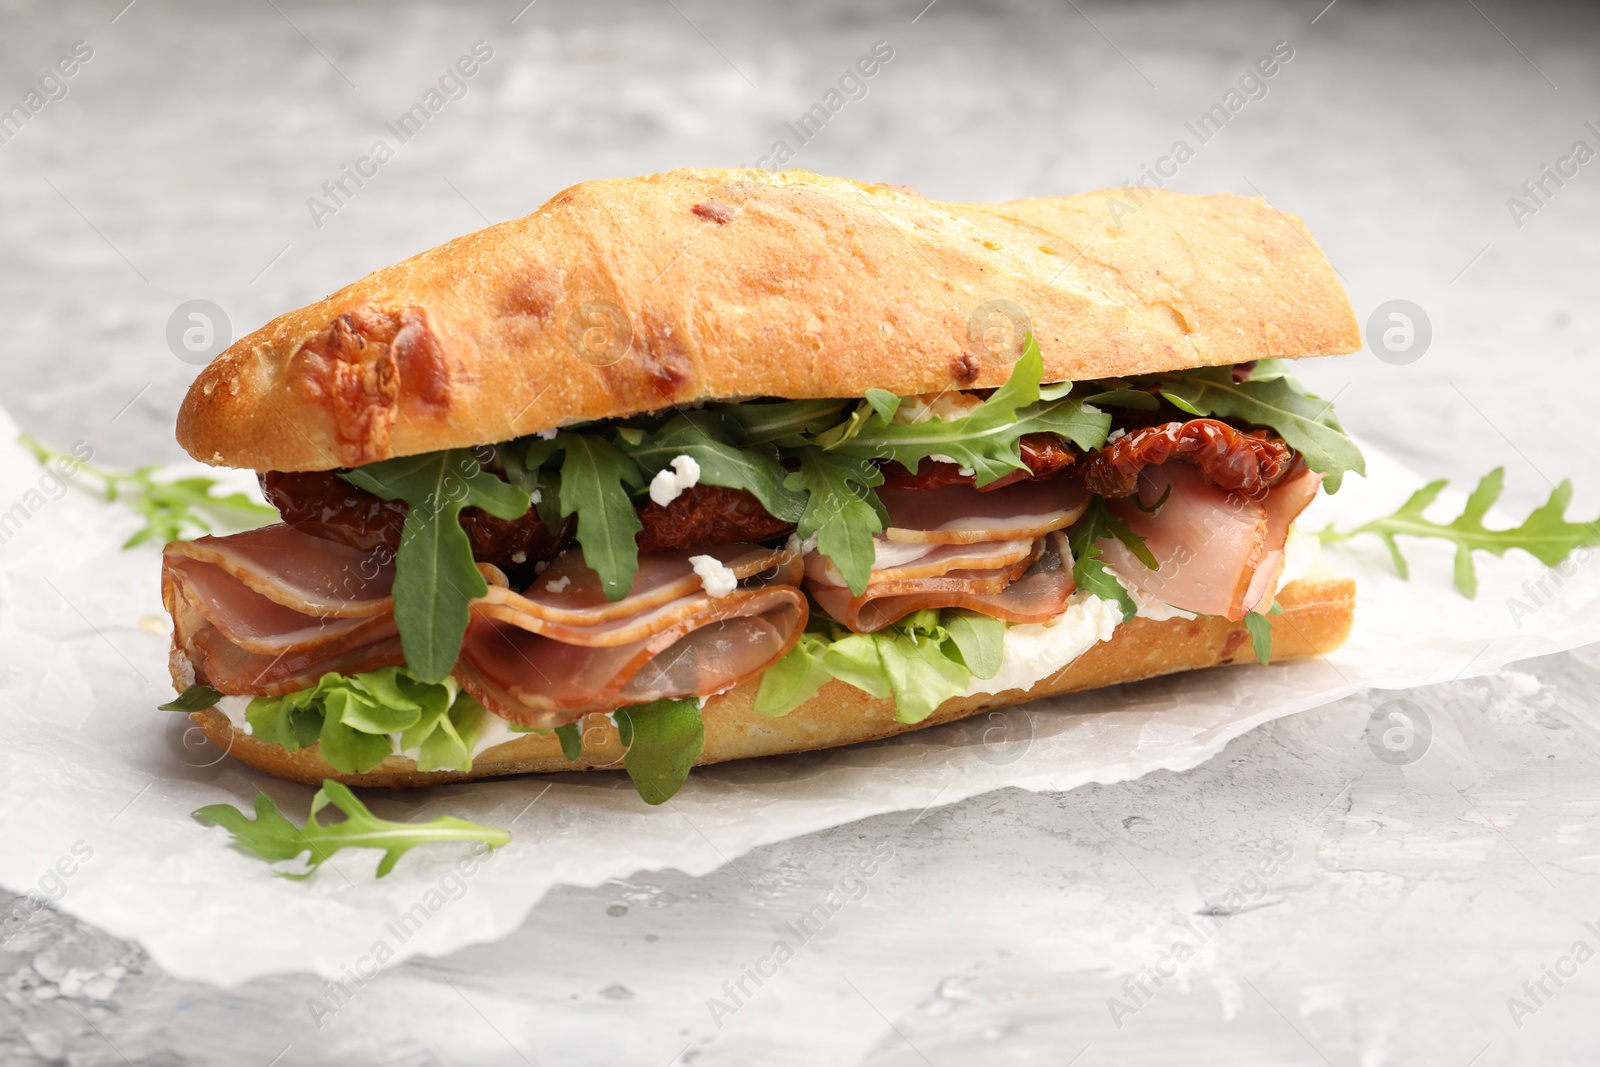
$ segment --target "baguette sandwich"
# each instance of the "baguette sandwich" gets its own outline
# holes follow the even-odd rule
[[[525,218],[492,226],[377,272],[238,341],[198,375],[179,413],[178,440],[199,461],[255,470],[281,524],[166,545],[161,590],[174,624],[171,672],[185,710],[212,741],[249,765],[288,779],[399,787],[526,772],[625,768],[647,802],[668,799],[696,764],[865,742],[1049,695],[1229,663],[1320,655],[1341,643],[1352,624],[1354,583],[1326,573],[1295,517],[1363,461],[1330,408],[1297,383],[1284,360],[1358,349],[1358,325],[1334,272],[1300,221],[1254,199],[1134,190],[1137,210],[1108,213],[1130,190],[986,205],[935,203],[905,189],[793,172],[687,170],[572,186]]]

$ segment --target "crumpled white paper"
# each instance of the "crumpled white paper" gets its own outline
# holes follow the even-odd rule
[[[198,806],[227,801],[246,809],[261,788],[299,822],[314,790],[248,771],[201,740],[183,716],[154,709],[172,695],[166,672],[167,622],[159,604],[157,548],[118,549],[140,520],[48,475],[14,442],[16,427],[0,414],[0,884],[44,899],[148,950],[161,967],[183,977],[229,984],[276,972],[358,975],[410,955],[440,955],[511,932],[554,885],[595,885],[640,871],[670,867],[703,875],[758,846],[885,812],[923,809],[1007,786],[1055,791],[1197,766],[1254,726],[1371,687],[1398,689],[1487,673],[1508,662],[1600,640],[1600,571],[1591,552],[1562,574],[1518,552],[1501,561],[1479,554],[1480,594],[1469,602],[1450,583],[1450,546],[1410,541],[1413,580],[1400,582],[1376,538],[1329,551],[1329,563],[1360,583],[1355,631],[1347,644],[1324,659],[1212,670],[1050,700],[852,749],[699,768],[676,798],[660,809],[645,806],[621,773],[577,773],[486,782],[365,798],[384,817],[421,820],[446,813],[513,830],[513,843],[477,863],[468,844],[423,848],[405,856],[390,877],[374,880],[377,852],[343,852],[305,883],[277,877],[268,865],[229,846],[226,832],[189,817]],[[1421,480],[1369,448],[1370,476],[1317,503],[1305,522],[1349,525],[1393,510]],[[0,942],[30,919],[28,903],[0,918]]]

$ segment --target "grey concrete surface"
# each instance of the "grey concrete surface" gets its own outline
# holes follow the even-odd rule
[[[1403,366],[1361,354],[1306,369],[1355,430],[1431,475],[1467,478],[1506,464],[1511,502],[1527,505],[1571,475],[1585,510],[1600,506],[1592,430],[1600,162],[1531,200],[1519,189],[1582,142],[1600,148],[1600,10],[1486,0],[1420,4],[1021,0],[872,3],[384,4],[107,2],[31,4],[0,1],[0,110],[18,101],[79,40],[94,53],[0,150],[0,400],[28,430],[127,464],[178,457],[170,423],[194,369],[167,347],[168,316],[185,300],[215,301],[236,336],[367,271],[493,220],[519,216],[571,181],[687,165],[756,164],[786,137],[799,167],[908,184],[938,198],[993,199],[1118,185],[1139,175],[1281,40],[1294,56],[1170,181],[1175,189],[1256,193],[1305,218],[1340,270],[1362,319],[1389,299],[1413,300],[1432,324],[1431,347]],[[1431,750],[1403,768],[1377,761],[1365,738],[1377,694],[1269,725],[1197,771],[1054,795],[994,793],[922,816],[886,816],[759,850],[704,879],[666,872],[552,896],[506,941],[387,970],[318,1026],[319,980],[294,975],[218,990],[163,976],[136,948],[52,911],[0,946],[0,1063],[143,1064],[1247,1064],[1592,1064],[1600,1055],[1593,1017],[1600,986],[1600,793],[1600,656],[1590,649],[1407,694],[1435,724]],[[356,160],[478,40],[494,50],[480,72],[338,210],[317,219],[306,202]],[[887,840],[894,856],[835,920],[729,1016],[711,1004],[866,851]],[[879,40],[894,59],[805,146],[784,130]]]

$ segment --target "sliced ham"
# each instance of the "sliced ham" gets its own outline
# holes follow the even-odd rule
[[[558,726],[591,711],[604,711],[645,700],[716,693],[752,676],[788,652],[803,631],[809,610],[802,592],[790,585],[771,585],[714,598],[703,594],[690,598],[696,609],[647,639],[606,646],[580,646],[559,641],[487,615],[476,615],[469,628],[456,674],[463,687],[490,710],[511,721],[530,726]]]
[[[808,580],[807,589],[826,614],[857,633],[873,632],[921,609],[965,608],[1011,622],[1043,622],[1061,615],[1075,586],[1071,573],[1070,554],[1063,534],[1054,533],[1034,543],[1028,559],[984,570],[956,570],[934,577],[912,578],[871,582],[861,596],[853,595],[845,585]]]
[[[876,554],[869,582],[873,584],[917,578],[935,577],[959,570],[981,570],[1003,568],[1019,562],[1030,562],[1039,550],[1035,539],[1024,539],[957,544],[901,543],[874,538]],[[808,578],[819,583],[842,586],[847,584],[830,558],[813,551],[806,559],[805,572]]]
[[[302,613],[322,617],[366,617],[386,614],[392,610],[391,588],[394,574],[392,554],[385,550],[363,551],[338,542],[312,536],[283,523],[222,537],[208,536],[168,544],[164,551],[164,560],[188,559],[219,568],[264,597]]]
[[[756,673],[786,653],[802,633],[808,613],[798,551],[730,543],[699,552],[643,553],[633,591],[622,601],[608,602],[579,550],[560,557],[523,593],[512,591],[498,567],[482,565],[491,590],[471,605],[472,618],[456,675],[494,711],[528,725],[558,725],[582,713],[650,699],[712,693]],[[308,687],[326,672],[354,673],[405,662],[389,596],[393,568],[379,556],[279,526],[223,538],[169,545],[164,558],[163,598],[175,621],[175,642],[202,681],[229,695],[274,695]],[[713,598],[690,562],[691,555],[710,555],[740,582],[733,592]]]
[[[1101,542],[1103,557],[1118,577],[1143,595],[1185,610],[1239,621],[1249,612],[1269,606],[1282,570],[1282,554],[1289,526],[1316,494],[1322,476],[1305,470],[1258,499],[1214,486],[1198,469],[1188,464],[1170,463],[1142,471],[1139,495],[1109,505],[1145,543],[1159,567],[1151,571],[1120,542],[1109,538]],[[1152,513],[1140,507],[1153,507],[1165,494],[1166,498]]]
[[[889,541],[959,544],[1020,539],[1030,540],[1072,524],[1084,513],[1089,497],[1080,480],[1068,475],[1041,480],[1023,481],[988,493],[967,485],[950,485],[935,489],[915,490],[880,488],[877,493],[889,517],[884,537]]]

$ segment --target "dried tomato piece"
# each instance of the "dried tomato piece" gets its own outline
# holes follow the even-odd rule
[[[1140,472],[1147,466],[1180,460],[1196,465],[1208,481],[1225,490],[1259,497],[1297,472],[1303,464],[1300,455],[1282,439],[1265,430],[1246,432],[1214,419],[1194,419],[1135,429],[1089,456],[1084,475],[1091,494],[1115,499],[1136,494]]]
[[[665,507],[652,501],[637,511],[644,529],[635,537],[639,550],[644,552],[702,548],[740,541],[764,541],[793,532],[793,525],[769,514],[757,498],[747,491],[708,485],[696,485],[685,490]]]
[[[1015,471],[980,488],[989,491],[1020,481],[1047,477],[1076,462],[1076,452],[1056,434],[1046,433],[1025,434],[1019,441],[1020,457],[1029,469]],[[913,473],[897,461],[888,461],[881,466],[887,488],[918,490],[933,489],[956,484],[975,485],[975,475],[961,473],[961,468],[956,464],[924,458]]]

